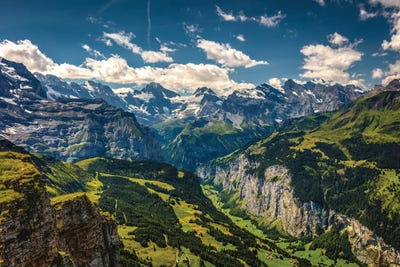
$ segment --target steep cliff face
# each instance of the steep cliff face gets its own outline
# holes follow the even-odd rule
[[[138,124],[133,114],[125,112],[118,108],[112,107],[102,100],[63,100],[56,101],[44,100],[29,100],[20,105],[14,105],[7,103],[4,108],[0,107],[1,114],[0,133],[11,141],[32,151],[52,156],[63,160],[70,161],[91,157],[100,156],[114,157],[128,159],[160,159],[160,148],[156,139],[149,129]]]
[[[21,149],[17,149],[8,141],[0,140],[0,257],[0,266],[115,266],[117,262],[117,256],[119,252],[119,241],[115,222],[101,215],[98,209],[89,201],[85,195],[71,196],[61,196],[52,206],[48,193],[45,188],[45,179],[32,161],[31,156]]]
[[[348,232],[353,252],[359,260],[371,266],[397,266],[400,262],[400,252],[388,245],[379,237],[357,220],[325,208],[321,205],[312,201],[305,202],[296,197],[291,182],[291,174],[285,166],[279,165],[273,165],[267,168],[262,176],[258,176],[247,171],[252,168],[256,168],[258,163],[252,162],[243,154],[227,163],[199,167],[198,173],[200,177],[226,189],[238,193],[241,207],[253,215],[261,217],[270,223],[277,223],[282,226],[283,230],[295,237],[314,236],[321,230],[327,231],[333,223],[338,224],[340,230]]]
[[[29,169],[26,173],[21,173],[19,177],[12,177],[8,175],[4,169],[6,162],[5,163],[3,153],[1,166],[2,170],[1,174],[2,178],[1,182],[0,219],[0,266],[49,266],[53,258],[57,251],[57,243],[58,243],[54,212],[46,193],[41,182],[39,173],[34,170]],[[26,158],[20,158],[21,162]]]
[[[47,98],[46,93],[41,84],[22,64],[12,62],[0,58],[0,134],[18,145],[22,146],[28,150],[52,156],[67,161],[73,161],[85,158],[100,156],[130,159],[149,159],[156,160],[161,158],[161,152],[160,147],[155,137],[149,129],[139,124],[134,114],[126,112],[101,99],[58,99],[57,101]],[[93,88],[94,83],[88,83],[89,87]]]
[[[279,221],[285,231],[291,235],[298,237],[310,236],[315,234],[318,227],[326,229],[334,220],[334,212],[325,209],[317,203],[313,202],[300,202],[294,195],[293,189],[290,185],[290,175],[288,171],[284,166],[274,165],[267,168],[263,177],[259,178],[247,172],[250,162],[243,156],[240,157],[226,166],[217,166],[213,177],[213,183],[217,185],[221,185],[229,190],[239,192],[240,199],[242,200],[242,207],[253,215],[257,216],[261,216],[271,223],[275,221]],[[200,168],[199,173],[200,177],[210,177],[205,168]]]
[[[58,243],[58,249],[65,252],[71,257],[77,266],[87,265],[92,266],[117,266],[117,256],[119,252],[119,241],[117,233],[117,224],[112,220],[100,215],[99,211],[84,194],[75,195],[69,200],[64,200],[55,204],[56,218],[56,224],[59,242]]]

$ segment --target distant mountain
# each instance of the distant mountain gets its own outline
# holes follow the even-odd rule
[[[52,98],[102,98],[112,105],[122,108],[126,111],[134,113],[139,122],[154,128],[158,134],[158,140],[162,145],[165,158],[171,163],[182,168],[194,170],[196,165],[229,153],[271,133],[277,126],[288,119],[300,117],[318,112],[333,111],[363,95],[363,91],[353,85],[342,86],[338,84],[332,85],[309,82],[301,84],[290,79],[285,82],[281,89],[275,88],[267,84],[263,84],[253,88],[237,90],[226,96],[219,96],[210,88],[200,88],[190,95],[180,95],[155,83],[150,83],[141,90],[128,88],[112,89],[105,85],[91,81],[86,81],[81,84],[66,82],[53,76],[36,74],[37,78],[42,82],[45,89]]]
[[[327,255],[335,255],[339,249],[331,239],[334,231],[342,233],[352,245],[352,250],[360,261],[375,266],[397,266],[400,260],[400,203],[398,197],[400,193],[399,171],[400,167],[400,83],[397,79],[385,87],[377,87],[354,102],[333,113],[320,113],[288,121],[282,124],[279,130],[268,137],[244,149],[209,163],[198,169],[200,177],[220,188],[224,188],[221,195],[228,194],[227,202],[255,216],[261,217],[272,226],[280,225],[287,233],[297,237],[318,235],[327,232],[314,241],[312,247],[320,247],[327,250]],[[346,253],[343,247],[343,258]]]
[[[200,91],[197,95],[201,92],[206,92],[200,102],[201,117],[190,121],[184,124],[182,120],[170,121],[152,126],[157,129],[160,135],[170,137],[163,141],[163,149],[170,162],[182,168],[194,169],[196,165],[206,162],[210,159],[225,155],[269,134],[281,123],[289,119],[319,112],[335,110],[362,95],[362,91],[352,85],[346,86],[337,85],[329,86],[310,82],[303,85],[296,83],[292,80],[288,80],[283,86],[283,90],[279,90],[266,84],[260,85],[255,88],[235,91],[226,98],[222,99],[206,90]]]
[[[49,89],[48,85],[42,87],[40,81],[35,78],[23,65],[1,59],[0,64],[0,80],[2,84],[0,95],[0,134],[17,144],[30,150],[70,161],[96,156],[103,156],[130,159],[161,159],[160,148],[154,136],[149,129],[139,124],[133,114],[126,112],[119,108],[110,105],[102,99],[82,99],[72,98],[68,99],[62,98],[55,100],[47,99],[45,88]],[[108,89],[101,85],[86,81],[85,86],[90,87],[92,93],[101,91],[107,93]],[[74,83],[68,87],[63,87],[64,92],[77,93]],[[51,81],[61,82],[55,77],[50,77]]]

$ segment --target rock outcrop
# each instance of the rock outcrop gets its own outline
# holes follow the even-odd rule
[[[56,218],[56,225],[58,236],[58,250],[67,253],[77,266],[87,265],[92,266],[116,266],[117,264],[119,249],[119,241],[117,233],[117,223],[106,216],[102,216],[97,209],[83,193],[66,201],[55,204]]]
[[[51,204],[48,193],[45,188],[45,179],[32,161],[29,154],[20,149],[15,150],[13,145],[5,140],[0,140],[0,266],[116,266],[119,252],[119,241],[116,223],[107,216],[102,215],[97,207],[92,204],[84,194],[70,195],[62,195],[55,203]]]
[[[200,178],[210,181],[214,184],[230,191],[237,192],[241,203],[241,207],[251,214],[257,216],[264,218],[267,222],[281,225],[284,231],[295,237],[315,236],[319,230],[328,230],[333,223],[336,223],[341,231],[347,231],[349,235],[349,240],[352,245],[353,252],[359,260],[371,266],[399,266],[400,260],[400,252],[388,245],[379,237],[358,221],[345,215],[339,214],[332,210],[325,208],[321,205],[312,201],[304,202],[297,198],[291,185],[291,176],[288,170],[285,166],[275,165],[268,167],[262,177],[258,177],[254,174],[249,173],[247,170],[255,167],[253,163],[248,160],[245,155],[241,155],[231,161],[224,163],[199,167],[197,172]]]

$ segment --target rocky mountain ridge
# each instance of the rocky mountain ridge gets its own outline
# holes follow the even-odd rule
[[[102,98],[113,105],[134,113],[140,123],[150,126],[168,120],[184,119],[190,121],[204,117],[210,117],[228,120],[238,128],[243,124],[269,125],[290,118],[298,117],[318,112],[335,110],[347,103],[359,97],[364,91],[352,85],[343,86],[338,84],[332,85],[310,82],[303,84],[297,83],[289,78],[279,90],[267,84],[262,84],[257,87],[234,91],[227,96],[218,96],[211,88],[199,88],[191,95],[180,95],[155,83],[148,84],[142,90],[127,88],[114,89],[114,91],[109,87],[93,81],[86,81],[82,84],[64,81],[52,75],[43,75],[38,73],[34,75],[40,80],[50,97],[55,98],[61,97],[68,98]]]
[[[161,159],[160,147],[155,137],[148,128],[139,124],[133,114],[126,112],[119,108],[112,106],[102,99],[88,99],[62,98],[55,100],[46,98],[46,92],[39,81],[22,65],[2,59],[0,66],[0,81],[6,85],[2,87],[0,98],[0,134],[13,142],[30,150],[59,158],[63,160],[72,161],[89,157],[100,156],[115,157],[129,159]],[[87,82],[87,86],[93,86],[92,82]]]
[[[293,189],[291,185],[291,176],[289,171],[286,167],[279,165],[273,165],[267,168],[263,177],[253,176],[246,171],[252,163],[242,155],[239,158],[222,167],[218,166],[212,167],[200,167],[198,170],[199,177],[208,178],[212,177],[213,184],[220,186],[226,190],[235,192],[239,192],[239,198],[241,201],[241,208],[253,215],[262,218],[269,224],[281,225],[284,231],[297,238],[312,237],[316,237],[319,231],[327,231],[333,224],[337,224],[341,232],[348,232],[349,239],[354,255],[362,262],[372,266],[397,266],[400,261],[400,252],[394,248],[385,243],[383,239],[357,220],[348,216],[338,213],[331,209],[327,209],[321,204],[311,201],[305,202],[296,197]]]
[[[400,261],[398,233],[399,229],[398,219],[400,213],[397,196],[400,191],[399,175],[400,159],[397,152],[400,146],[398,127],[400,115],[400,88],[398,80],[394,80],[386,87],[379,87],[337,112],[310,116],[285,123],[277,132],[245,149],[243,149],[198,168],[198,175],[208,182],[237,197],[237,205],[250,214],[261,217],[271,225],[278,225],[286,232],[296,237],[315,236],[327,230],[333,225],[337,225],[342,232],[346,232],[354,253],[359,260],[372,266],[398,266]]]

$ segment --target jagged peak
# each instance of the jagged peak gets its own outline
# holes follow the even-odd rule
[[[142,92],[149,93],[153,94],[155,97],[166,97],[170,98],[178,96],[180,96],[179,94],[175,92],[165,88],[160,84],[158,83],[152,82],[148,84],[142,89]]]
[[[32,97],[38,97],[45,98],[47,97],[46,92],[43,88],[39,80],[28,70],[24,64],[16,62],[0,57],[0,80],[6,81],[0,91],[2,91],[10,89],[22,89],[20,93],[24,94],[28,93]]]
[[[194,93],[194,94],[196,97],[207,94],[210,95],[216,95],[216,93],[211,89],[207,87],[200,87],[202,88],[198,88]]]

